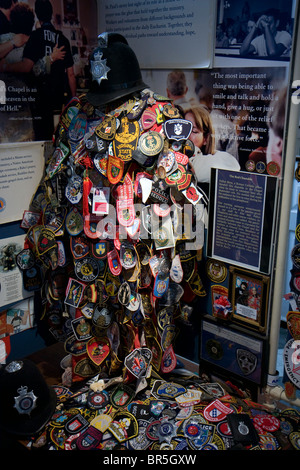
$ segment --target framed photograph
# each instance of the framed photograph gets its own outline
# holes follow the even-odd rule
[[[229,267],[229,297],[232,309],[232,321],[239,324],[250,328],[261,333],[265,332],[267,321],[267,310],[270,278],[268,276],[241,269],[236,267]]]
[[[71,25],[77,22],[78,22],[78,9],[77,0],[63,0],[63,6],[64,18],[65,22],[71,24]]]

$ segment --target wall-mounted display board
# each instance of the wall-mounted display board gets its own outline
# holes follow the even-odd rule
[[[216,15],[216,1],[196,0],[159,0],[132,2],[134,1],[116,1],[104,0],[99,3],[99,32],[115,32],[123,35],[137,55],[141,68],[153,69],[162,68],[206,68],[212,66],[214,46]]]
[[[207,252],[208,256],[232,264],[268,274],[271,266],[274,233],[277,190],[277,178],[271,176],[226,170],[212,169],[209,216],[208,241]]]
[[[43,175],[44,161],[44,145],[40,141],[35,143],[9,144],[0,146],[0,224],[21,220],[24,212],[28,207],[32,197],[32,189],[38,185]]]

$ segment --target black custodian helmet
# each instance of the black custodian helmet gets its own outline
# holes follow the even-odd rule
[[[147,86],[143,81],[138,61],[136,55],[129,46],[127,41],[121,34],[115,33],[103,33],[98,36],[98,46],[92,53],[90,59],[90,67],[93,80],[87,96],[88,101],[95,106],[101,106],[135,92],[147,88]]]
[[[20,437],[29,437],[34,435],[40,431],[46,424],[53,414],[55,410],[57,402],[56,394],[54,388],[47,385],[44,378],[36,365],[31,361],[23,358],[22,360],[14,361],[2,366],[0,370],[0,429],[10,434]]]

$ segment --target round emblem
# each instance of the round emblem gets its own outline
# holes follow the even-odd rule
[[[160,443],[161,442],[166,441],[166,442],[170,442],[172,438],[176,436],[176,429],[175,425],[172,422],[168,421],[164,421],[166,422],[161,422],[161,423],[157,430],[158,435]]]
[[[218,360],[222,358],[223,354],[223,350],[221,345],[218,341],[211,339],[206,342],[205,347],[208,354],[212,359]]]
[[[188,139],[183,142],[182,152],[189,158],[190,158],[194,155],[195,149],[194,143],[189,139]]]
[[[266,168],[266,166],[264,162],[257,162],[256,165],[256,171],[259,173],[264,173],[264,172]]]
[[[162,135],[155,131],[150,131],[141,135],[139,141],[139,147],[142,152],[143,153],[148,156],[150,156],[157,155],[162,149],[164,144],[164,140],[162,136]]]
[[[267,172],[269,175],[276,176],[280,173],[280,167],[277,162],[272,161],[267,164]]]
[[[284,367],[287,374],[291,382],[298,388],[300,387],[300,340],[294,340],[292,337],[286,344],[283,351]]]
[[[96,260],[90,257],[86,257],[82,259],[75,262],[75,273],[78,279],[85,282],[91,282],[97,278],[99,271],[99,266]]]
[[[176,170],[169,175],[167,176],[165,180],[169,187],[170,186],[175,186],[179,180],[180,181],[182,179],[185,172],[184,168],[181,166],[179,166]]]
[[[186,421],[184,428],[184,434],[187,438],[194,439],[198,438],[200,436],[201,432],[201,428],[200,423],[201,425],[201,419],[194,416],[193,416]],[[206,426],[209,427],[209,426],[210,425]]]
[[[296,238],[298,241],[299,243],[300,241],[300,224],[298,224],[295,230],[295,234]]]
[[[246,170],[251,172],[255,170],[255,162],[252,160],[248,160],[245,164],[245,166]]]
[[[292,250],[291,255],[291,259],[295,267],[300,268],[300,244],[296,244]]]
[[[253,418],[253,421],[265,430],[269,432],[273,432],[277,431],[280,427],[280,422],[275,416],[269,415],[262,415]]]
[[[213,260],[208,260],[206,266],[206,271],[208,276],[211,281],[221,283],[226,279],[227,275],[227,269],[224,263],[219,261]]]
[[[88,406],[93,409],[100,409],[105,407],[110,401],[109,395],[107,391],[102,391],[100,392],[92,392],[88,394],[87,401]]]

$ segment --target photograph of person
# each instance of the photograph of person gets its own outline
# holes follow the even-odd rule
[[[191,122],[193,126],[189,138],[194,143],[195,149],[194,155],[189,161],[195,173],[198,183],[203,186],[203,190],[207,191],[209,187],[211,170],[213,168],[226,169],[236,171],[240,171],[240,166],[236,158],[227,152],[218,150],[216,150],[215,145],[214,130],[209,111],[203,106],[199,104],[198,106],[193,106],[185,110],[185,119]]]
[[[289,61],[292,43],[295,5],[295,0],[287,0],[286,2],[267,0],[262,1],[256,0],[239,2],[238,0],[234,0],[227,2],[219,0],[218,4],[215,49],[215,55],[220,56],[227,56],[246,59],[266,59],[284,61]]]
[[[71,98],[77,95],[77,91],[88,85],[89,76],[87,68],[89,52],[94,46],[97,40],[97,5],[90,0],[86,1],[86,7],[90,7],[88,13],[83,11],[83,4],[79,2],[66,2],[66,0],[31,0],[20,2],[13,0],[0,0],[0,78],[6,89],[6,106],[1,108],[0,129],[0,142],[43,140],[51,140],[55,126],[55,116],[59,116],[63,108]],[[22,97],[18,96],[16,90],[22,90]]]

